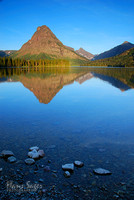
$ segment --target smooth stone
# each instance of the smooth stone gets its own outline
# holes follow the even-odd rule
[[[76,167],[83,167],[84,165],[84,163],[80,161],[75,161],[74,164]]]
[[[12,163],[16,162],[16,158],[13,156],[9,157],[8,158],[8,162]]]
[[[10,156],[14,156],[13,152],[8,150],[3,150],[1,153],[1,155],[5,158]]]
[[[39,150],[38,153],[40,157],[44,157],[45,155],[44,151],[43,150]]]
[[[110,171],[102,168],[97,168],[93,170],[94,173],[100,175],[108,175],[112,174]]]
[[[69,171],[65,171],[64,174],[65,177],[68,178],[71,176],[70,172]]]
[[[73,172],[74,170],[74,165],[75,164],[72,163],[68,164],[62,165],[62,169],[65,171],[69,171]]]
[[[35,159],[38,159],[39,158],[39,154],[35,149],[29,152],[28,153],[28,157]]]
[[[2,172],[3,168],[0,168],[0,172]]]
[[[29,151],[37,150],[36,151],[40,150],[39,149],[39,147],[35,146],[31,147],[30,146]]]
[[[27,158],[26,160],[25,158],[25,162],[27,165],[31,165],[35,163],[35,160],[31,158]]]

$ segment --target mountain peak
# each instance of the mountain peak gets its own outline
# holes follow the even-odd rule
[[[94,57],[94,55],[88,52],[81,47],[80,48],[79,50],[76,50],[76,53],[90,60]]]
[[[121,44],[128,44],[130,42],[127,41],[125,41]]]
[[[29,59],[70,59],[72,62],[72,59],[77,60],[81,60],[85,62],[86,60],[83,56],[83,58],[81,57],[72,50],[67,48],[62,43],[50,29],[46,25],[42,25],[42,26],[37,27],[36,31],[28,42],[26,42],[16,54],[14,57],[17,57]]]
[[[84,50],[81,46],[79,49],[80,50]]]
[[[46,25],[42,25],[42,26],[37,27],[37,31],[44,30],[42,29],[50,30]]]
[[[127,41],[125,41],[125,42],[111,49],[100,54],[93,59],[96,60],[107,58],[116,56],[123,53],[124,52],[134,47],[134,44],[131,43]]]

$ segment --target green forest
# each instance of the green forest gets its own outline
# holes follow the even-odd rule
[[[17,58],[16,59],[9,57],[0,57],[0,67],[30,67],[39,66],[52,67],[69,67],[74,62],[67,59],[47,59],[29,60]],[[75,61],[77,64],[77,66],[96,66],[115,67],[134,67],[134,48],[131,49],[117,56],[112,57],[98,60],[83,62],[79,63]]]
[[[134,48],[133,48],[129,50],[124,52],[125,53],[120,54],[120,55],[108,58],[98,60],[90,61],[82,66],[104,66],[108,67],[106,66],[111,67],[134,67]]]
[[[18,59],[20,58],[14,59],[10,57],[0,57],[0,67],[27,67],[42,66],[50,67],[52,66],[57,67],[61,66],[59,67],[68,67],[70,66],[70,62],[69,61],[64,59],[60,59],[48,60],[49,59],[43,60],[32,60]]]

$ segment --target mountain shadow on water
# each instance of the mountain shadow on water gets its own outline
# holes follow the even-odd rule
[[[109,83],[113,86],[121,90],[121,91],[125,91],[130,89],[132,88],[128,86],[128,85],[117,79],[116,78],[101,74],[93,72],[92,71],[93,76],[100,79]]]

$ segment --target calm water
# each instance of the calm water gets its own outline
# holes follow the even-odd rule
[[[30,69],[26,70],[22,69],[0,69],[0,151],[7,149],[14,152],[18,162],[13,165],[0,158],[0,167],[4,167],[1,176],[7,174],[7,180],[12,180],[16,181],[16,177],[11,177],[11,172],[19,169],[23,170],[26,174],[23,179],[24,183],[28,180],[37,182],[40,178],[44,179],[43,187],[47,189],[53,185],[59,190],[64,193],[64,197],[68,199],[114,199],[116,194],[121,199],[134,199],[134,184],[134,95],[134,69],[106,69],[75,68],[71,69]],[[25,165],[24,161],[27,157],[28,148],[32,146],[38,146],[45,151],[46,157],[36,162],[39,165],[49,165],[52,170],[57,170],[57,177],[53,176],[52,172],[46,173],[40,168],[37,174],[34,174],[34,166],[29,167]],[[62,164],[74,162],[76,160],[80,160],[84,162],[84,167],[80,169],[76,169],[73,175],[67,180],[63,175]],[[111,171],[112,175],[104,177],[102,176],[96,176],[92,173],[93,169],[98,167],[102,167]],[[80,187],[79,191],[74,191],[73,184]],[[55,196],[54,199],[63,199],[65,198]],[[47,162],[51,159],[51,163]]]

